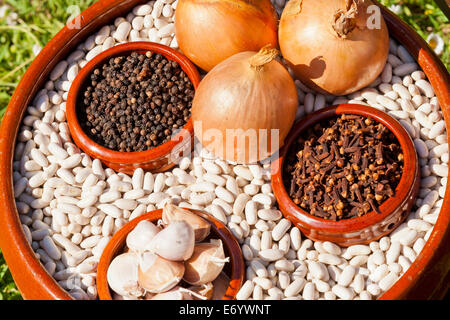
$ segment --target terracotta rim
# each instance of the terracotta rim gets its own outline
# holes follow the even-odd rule
[[[213,217],[198,210],[190,210],[207,220],[211,225],[211,233],[218,236],[222,241],[226,255],[230,257],[231,270],[230,283],[222,300],[234,300],[243,282],[245,271],[245,266],[241,250],[239,244],[230,231],[219,221]],[[97,287],[100,300],[112,300],[111,293],[107,281],[107,270],[112,260],[123,247],[125,243],[126,237],[136,226],[140,222],[144,220],[156,221],[162,217],[162,209],[157,209],[136,218],[127,223],[119,230],[112,237],[105,248],[100,259],[97,269]]]
[[[15,282],[25,299],[71,299],[70,295],[60,287],[54,278],[48,274],[43,266],[36,257],[24,234],[15,203],[12,180],[14,149],[18,131],[27,107],[37,92],[44,84],[54,66],[63,59],[85,39],[107,23],[112,23],[116,17],[126,14],[135,6],[147,0],[100,0],[80,14],[81,29],[71,29],[64,27],[43,49],[30,66],[15,90],[1,123],[0,140],[0,197],[3,201],[0,212],[0,221],[3,227],[0,237],[0,245]],[[450,214],[440,214],[431,234],[423,249],[411,266],[393,286],[378,299],[384,300],[442,298],[449,287],[450,265]],[[383,16],[388,26],[390,35],[401,43],[417,61],[431,83],[438,98],[448,128],[450,128],[450,75],[442,63],[421,37],[414,30],[388,10],[380,5]],[[445,197],[441,212],[450,212],[450,201],[449,197],[450,184],[447,184]],[[450,136],[448,129],[446,136]]]
[[[136,152],[121,152],[112,150],[102,146],[93,141],[82,129],[77,116],[77,103],[81,89],[82,89],[86,79],[90,76],[95,68],[104,64],[109,58],[128,55],[132,52],[144,53],[148,51],[164,55],[168,59],[177,62],[190,79],[195,89],[197,88],[201,80],[199,72],[193,64],[181,53],[167,46],[156,43],[140,41],[141,42],[133,42],[117,45],[101,53],[88,62],[80,71],[73,82],[68,94],[66,110],[67,114],[67,120],[71,135],[75,143],[86,153],[92,157],[100,159],[106,164],[113,164],[114,169],[119,168],[123,170],[126,168],[133,170],[140,164],[148,163],[166,156],[176,149],[178,144],[183,143],[183,138],[188,132],[190,139],[193,135],[193,127],[191,118],[178,134],[169,141],[161,145],[146,151]]]
[[[338,106],[331,106],[312,113],[297,123],[289,134],[284,146],[280,151],[280,156],[272,164],[272,181],[273,192],[284,215],[302,229],[316,232],[309,237],[318,241],[331,241],[344,246],[365,243],[378,239],[394,230],[394,227],[381,234],[373,234],[369,236],[354,240],[353,235],[359,231],[371,229],[386,220],[401,213],[396,210],[405,206],[409,202],[411,207],[418,190],[420,180],[418,159],[414,145],[408,133],[397,121],[387,114],[374,108],[355,104],[343,104]],[[404,166],[403,173],[395,192],[395,196],[386,200],[379,208],[381,212],[377,213],[372,211],[362,216],[338,221],[334,221],[314,216],[302,209],[294,203],[286,190],[283,179],[285,157],[292,146],[303,131],[321,121],[342,114],[355,114],[371,118],[384,125],[395,135],[401,146],[404,157]],[[395,226],[405,219],[406,215]]]

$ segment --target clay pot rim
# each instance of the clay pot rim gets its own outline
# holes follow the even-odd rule
[[[86,80],[91,74],[95,68],[102,65],[109,59],[113,57],[129,55],[132,52],[144,53],[148,51],[164,55],[168,59],[177,62],[189,78],[196,90],[201,80],[200,74],[192,62],[185,56],[181,53],[167,46],[158,43],[143,41],[137,41],[120,44],[102,52],[89,61],[78,73],[71,86],[68,94],[66,106],[67,121],[72,138],[77,146],[85,152],[100,160],[123,165],[130,165],[149,162],[160,158],[172,152],[183,139],[187,132],[191,137],[194,131],[191,117],[184,126],[172,139],[165,143],[145,151],[133,152],[122,152],[109,149],[93,141],[82,129],[77,116],[77,102],[80,93]]]
[[[188,209],[192,212],[200,216],[210,223],[211,227],[211,234],[216,235],[221,239],[225,250],[229,253],[231,268],[231,272],[230,283],[222,300],[234,300],[243,283],[245,271],[245,265],[242,252],[239,244],[230,231],[220,221],[200,210]],[[138,223],[144,220],[148,220],[154,222],[161,218],[163,209],[158,209],[144,214],[128,222],[117,231],[109,241],[104,250],[100,258],[97,268],[97,287],[100,300],[112,300],[112,296],[107,281],[107,270],[112,260],[123,247],[125,243],[127,235],[135,228]]]
[[[409,135],[399,122],[387,114],[375,108],[356,104],[343,104],[336,106],[330,106],[310,114],[298,122],[291,130],[280,152],[279,156],[272,164],[272,176],[271,180],[274,194],[285,217],[289,218],[293,217],[302,228],[313,230],[320,230],[341,235],[364,229],[379,223],[388,218],[396,211],[398,207],[402,207],[408,200],[411,196],[419,168],[418,159],[415,147]],[[286,189],[283,180],[284,162],[287,154],[299,135],[300,135],[308,128],[315,125],[318,122],[341,114],[354,114],[371,118],[387,127],[396,137],[400,144],[404,157],[404,166],[401,178],[395,192],[395,196],[385,200],[379,208],[381,213],[371,211],[361,216],[337,221],[330,220],[314,216],[302,209],[293,202]],[[282,209],[287,207],[287,211]]]

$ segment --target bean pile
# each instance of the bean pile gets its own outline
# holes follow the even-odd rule
[[[281,215],[271,189],[269,165],[237,165],[213,158],[202,151],[193,158],[183,158],[177,167],[164,173],[152,174],[137,168],[132,176],[102,167],[101,162],[80,151],[72,141],[65,116],[65,101],[72,82],[80,69],[93,57],[116,44],[131,41],[148,40],[178,47],[174,33],[173,16],[178,1],[156,0],[137,6],[126,16],[117,18],[111,25],[106,25],[90,36],[53,69],[47,82],[30,103],[18,133],[13,162],[14,193],[18,212],[27,240],[50,275],[75,299],[96,299],[96,269],[101,253],[113,234],[128,221],[169,202],[185,208],[204,210],[226,223],[241,245],[246,265],[245,282],[237,297],[244,299],[376,299],[387,290],[408,270],[430,237],[440,214],[447,183],[449,154],[445,123],[439,103],[424,73],[402,45],[391,39],[388,61],[382,74],[368,87],[350,95],[337,97],[318,94],[296,81],[299,97],[298,119],[329,104],[356,103],[372,106],[388,113],[398,120],[410,134],[417,149],[421,171],[420,189],[412,212],[400,226],[389,235],[369,244],[342,248],[332,243],[313,241],[304,237],[299,230]],[[279,13],[285,5],[285,0],[273,0]]]
[[[143,151],[153,148],[170,140],[172,135],[176,129],[182,128],[189,118],[194,92],[192,83],[176,61],[170,61],[160,54],[154,54],[149,51],[145,55],[134,52],[130,55],[112,58],[106,63],[94,70],[90,77],[90,81],[85,89],[82,102],[79,108],[79,120],[84,131],[96,142],[105,147],[116,151],[127,152]]]
[[[284,176],[285,184],[290,196],[296,204],[315,216],[336,221],[363,215],[371,211],[380,212],[379,207],[384,201],[394,195],[394,191],[400,180],[403,169],[403,156],[401,148],[394,134],[382,124],[361,116],[344,114],[337,117],[325,120],[312,127],[307,129],[295,143],[287,156],[286,165]]]

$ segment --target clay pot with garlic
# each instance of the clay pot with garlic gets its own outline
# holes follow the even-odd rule
[[[222,286],[216,284],[224,275],[222,271],[229,258],[225,256],[222,241],[218,239],[205,240],[210,233],[210,224],[199,216],[186,209],[180,208],[172,204],[166,204],[161,218],[156,225],[146,220],[139,222],[133,230],[128,234],[124,251],[113,259],[108,268],[107,279],[109,286],[114,293],[114,299],[165,300],[208,300],[224,294]]]

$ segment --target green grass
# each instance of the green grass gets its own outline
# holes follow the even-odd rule
[[[2,116],[12,94],[20,79],[34,58],[32,49],[33,45],[37,44],[43,47],[64,25],[73,12],[66,9],[76,4],[82,11],[96,1],[94,0],[49,0],[45,1],[37,0],[7,0],[5,1],[0,1],[0,5],[4,3],[8,4],[19,17],[17,21],[17,25],[12,26],[8,26],[5,19],[0,19],[0,117]]]
[[[379,2],[389,8],[392,5],[402,5],[402,11],[399,15],[399,17],[413,27],[419,35],[426,39],[430,33],[436,33],[441,36],[445,43],[444,51],[440,57],[447,69],[450,70],[450,22],[434,1],[430,0],[379,0]]]
[[[9,5],[13,11],[18,14],[17,25],[11,26],[7,25],[6,19],[0,19],[0,118],[2,117],[13,92],[25,71],[34,58],[33,50],[33,45],[38,44],[43,47],[64,25],[73,12],[66,9],[72,5],[78,5],[81,11],[96,1],[94,0],[8,0],[4,1],[0,0],[0,6],[5,3]],[[0,251],[0,300],[12,300],[21,299],[20,293],[17,289],[8,268]]]
[[[21,299],[21,296],[15,285],[11,275],[3,257],[0,249],[0,300],[17,300]]]
[[[14,90],[27,68],[34,58],[32,51],[33,46],[37,44],[43,47],[64,25],[73,12],[66,10],[70,5],[78,5],[82,11],[96,0],[0,0],[0,6],[6,2],[18,15],[17,26],[8,26],[5,19],[0,18],[0,118],[1,118]],[[403,5],[403,11],[399,16],[410,25],[425,39],[432,32],[437,33],[444,39],[446,46],[441,58],[448,70],[450,66],[450,52],[449,47],[450,25],[448,20],[433,1],[429,0],[380,0],[381,3],[388,7],[394,4],[399,4]],[[0,250],[0,299],[21,299],[20,294],[16,288]]]

